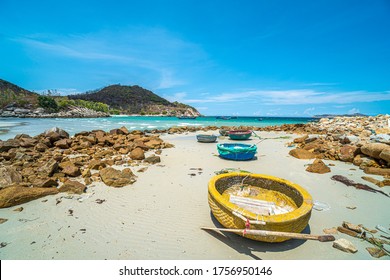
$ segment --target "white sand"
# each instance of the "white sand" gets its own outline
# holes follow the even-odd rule
[[[229,161],[217,157],[216,143],[196,143],[195,132],[184,135],[163,135],[163,139],[175,145],[175,148],[164,149],[161,156],[161,164],[150,166],[144,174],[135,172],[138,176],[137,182],[132,185],[117,189],[106,186],[100,183],[88,188],[86,197],[93,194],[80,203],[77,199],[81,196],[76,195],[71,199],[62,198],[60,203],[56,206],[56,200],[65,194],[47,197],[21,205],[25,209],[21,212],[12,211],[20,206],[0,210],[0,217],[9,219],[0,226],[0,242],[6,242],[7,246],[0,249],[1,259],[152,259],[311,259],[373,259],[366,250],[371,244],[340,233],[335,238],[348,238],[359,250],[354,255],[332,248],[332,242],[322,243],[315,241],[292,240],[277,244],[271,244],[252,241],[233,234],[213,234],[200,230],[201,226],[219,226],[211,214],[207,200],[207,185],[214,172],[226,168],[239,168],[256,173],[268,174],[286,179],[296,183],[307,189],[315,200],[329,204],[331,209],[327,211],[313,211],[306,233],[323,234],[322,229],[340,226],[343,221],[364,225],[370,229],[379,224],[389,229],[390,217],[390,198],[343,185],[330,179],[335,174],[344,175],[353,180],[376,187],[360,178],[365,174],[355,166],[340,162],[325,162],[335,164],[331,172],[323,175],[306,172],[304,167],[313,160],[298,160],[288,155],[289,148],[285,145],[292,139],[266,140],[258,145],[257,160],[243,162]],[[286,133],[257,133],[263,137],[280,137]],[[97,204],[95,199],[105,199],[105,203]],[[257,143],[257,139],[252,137],[247,143]],[[355,210],[346,209],[347,206],[357,206]],[[224,137],[218,142],[231,142]],[[389,194],[389,186],[381,189]],[[202,167],[202,171],[190,169]],[[73,215],[69,216],[69,209],[73,210]],[[141,168],[136,166],[133,171]]]

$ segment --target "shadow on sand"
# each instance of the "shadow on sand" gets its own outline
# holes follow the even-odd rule
[[[291,250],[303,244],[306,240],[291,239],[287,241],[279,243],[269,243],[257,241],[245,238],[236,234],[232,233],[224,232],[225,233],[210,230],[206,230],[206,232],[225,244],[238,252],[238,253],[246,255],[252,258],[258,260],[262,260],[256,254],[256,252],[260,252],[264,253],[269,252],[281,252]],[[219,228],[223,227],[214,217],[210,211],[211,219],[215,226]],[[302,233],[310,234],[310,226],[308,225]]]

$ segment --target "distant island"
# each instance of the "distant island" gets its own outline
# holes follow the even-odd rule
[[[352,114],[328,114],[314,115],[313,118],[326,118],[343,117],[367,117],[368,115],[363,114],[359,113],[356,113]]]
[[[195,108],[188,105],[177,102],[171,102],[155,94],[151,91],[138,86],[111,85],[98,90],[89,91],[85,93],[67,96],[62,96],[55,91],[49,91],[45,94],[40,94],[30,91],[4,80],[0,79],[0,117],[27,117],[44,118],[61,117],[65,118],[74,117],[107,117],[111,115],[129,114],[140,115],[184,116],[199,116],[200,114]]]

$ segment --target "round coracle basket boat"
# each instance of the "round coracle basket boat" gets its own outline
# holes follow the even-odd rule
[[[222,144],[217,144],[217,149],[220,156],[221,157],[226,159],[239,161],[248,160],[252,160],[254,157],[257,151],[257,147],[256,145],[252,145],[233,143],[220,143]]]
[[[252,133],[252,131],[250,130],[233,130],[228,132],[228,135],[231,140],[247,140],[251,137]]]
[[[283,179],[267,175],[247,173],[239,173],[233,172],[215,176],[209,181],[208,190],[208,201],[213,215],[225,228],[234,229],[250,229],[272,231],[298,233],[302,232],[308,224],[310,218],[313,205],[312,197],[305,189],[298,185]],[[269,242],[282,242],[291,238],[283,236],[264,236],[245,234],[244,237],[258,241]]]
[[[197,136],[196,134],[197,140],[198,142],[205,143],[211,143],[216,142],[217,138],[217,136],[215,135],[199,134]]]

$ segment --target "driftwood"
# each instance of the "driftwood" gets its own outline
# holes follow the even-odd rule
[[[331,177],[331,179],[342,183],[348,186],[352,186],[356,188],[357,189],[365,190],[374,193],[380,193],[388,197],[390,197],[389,195],[384,192],[380,190],[377,190],[364,184],[354,182],[354,181],[349,179],[344,176],[340,175],[335,175]]]

